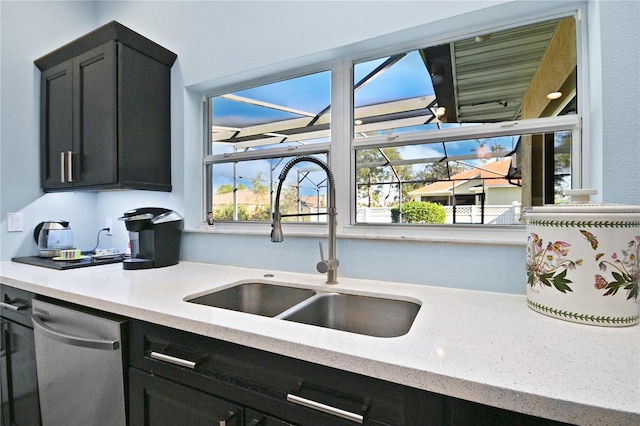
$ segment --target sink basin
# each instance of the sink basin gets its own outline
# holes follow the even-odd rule
[[[420,308],[420,304],[408,301],[361,295],[334,292],[320,291],[272,283],[253,281],[251,282],[240,282],[230,287],[201,295],[186,297],[185,301],[207,306],[231,310],[316,326],[376,337],[395,337],[407,334]]]
[[[286,314],[281,319],[328,328],[377,337],[395,337],[407,334],[420,308],[419,304],[408,301],[339,293],[329,293],[316,295],[306,303]]]
[[[186,300],[188,302],[270,317],[273,317],[283,312],[316,294],[314,290],[257,282],[249,282],[236,285],[232,287]]]

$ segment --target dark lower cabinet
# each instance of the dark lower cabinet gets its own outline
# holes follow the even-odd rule
[[[245,409],[245,425],[248,426],[296,426],[292,423],[290,423],[280,419],[275,418],[266,414],[258,412],[254,410],[250,409]]]
[[[240,426],[244,425],[244,414],[243,407],[186,386],[134,369],[130,369],[130,404],[137,409],[130,411],[130,425],[146,425],[150,426],[171,425],[208,426],[213,425]]]
[[[35,355],[34,334],[30,325],[31,305],[32,294],[18,289],[2,285],[0,289],[0,374],[1,384],[0,391],[2,404],[0,424],[8,426],[37,426],[41,424],[40,416]]]
[[[177,418],[194,419],[180,424],[199,424],[199,420],[209,415],[214,424],[352,426],[357,424],[372,425],[445,425],[445,397],[440,395],[235,344],[142,322],[134,321],[130,329],[130,416],[132,425],[170,425]],[[229,420],[220,419],[225,413],[229,413]],[[238,415],[235,407],[242,407],[242,413]]]
[[[448,398],[446,411],[447,415],[446,424],[450,425],[471,426],[569,426],[568,424],[551,420],[488,406],[455,398]]]
[[[393,383],[219,340],[134,320],[130,330],[130,409],[132,425],[148,425],[197,424],[269,426],[294,425],[386,425],[409,426],[413,425],[506,426],[562,425],[562,423],[491,407]]]

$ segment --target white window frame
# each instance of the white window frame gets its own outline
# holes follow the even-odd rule
[[[353,95],[352,91],[353,75],[353,64],[364,60],[427,46],[429,39],[418,40],[407,43],[291,70],[251,81],[252,86],[330,69],[331,73],[331,139],[329,143],[281,150],[283,156],[299,155],[321,151],[328,151],[329,164],[336,180],[337,228],[338,237],[408,241],[428,241],[458,243],[521,245],[525,243],[524,225],[495,225],[455,224],[451,225],[381,224],[355,223],[356,209],[355,155],[356,149],[391,146],[387,136],[362,139],[353,137]],[[577,85],[579,114],[558,117],[522,120],[401,135],[394,136],[394,144],[401,145],[425,143],[431,141],[439,142],[474,137],[492,137],[515,133],[519,134],[565,130],[572,132],[572,173],[573,187],[584,187],[590,185],[585,166],[589,163],[589,144],[588,135],[583,129],[588,112],[588,47],[586,43],[586,26],[583,7],[574,7],[561,12],[533,17],[527,20],[513,21],[503,25],[474,30],[464,33],[458,32],[436,40],[432,40],[432,44],[443,44],[482,33],[488,30],[495,31],[558,18],[569,17],[576,19],[576,39],[578,75]],[[202,206],[206,206],[208,178],[206,171],[207,165],[231,160],[258,158],[255,152],[237,153],[214,156],[210,154],[211,141],[209,128],[208,98],[248,87],[249,81],[221,88],[206,95],[204,105],[204,136]],[[267,222],[219,222],[212,228],[202,224],[201,231],[229,234],[253,234],[268,235],[272,226]],[[327,235],[327,224],[297,223],[283,223],[284,235],[307,237],[322,237]],[[275,149],[269,152],[269,156],[281,153]]]

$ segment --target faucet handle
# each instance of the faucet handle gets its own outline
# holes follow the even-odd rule
[[[323,245],[321,241],[319,243],[320,257],[322,262],[324,262],[325,261],[323,249]]]
[[[320,273],[326,273],[333,270],[337,269],[339,263],[338,259],[325,259],[323,251],[323,247],[322,242],[319,242],[320,253],[321,261],[317,263],[316,269]]]

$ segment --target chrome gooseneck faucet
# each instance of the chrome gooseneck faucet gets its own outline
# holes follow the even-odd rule
[[[311,162],[318,165],[326,172],[328,181],[328,190],[327,211],[329,226],[329,232],[328,259],[324,258],[322,243],[320,243],[320,250],[321,260],[317,265],[318,272],[323,273],[327,273],[327,284],[337,284],[337,269],[339,265],[339,261],[336,257],[336,218],[337,212],[335,202],[335,186],[333,174],[326,163],[314,157],[308,156],[301,156],[295,158],[287,163],[283,168],[279,176],[279,182],[276,193],[271,236],[271,242],[282,242],[284,238],[281,225],[281,218],[283,217],[315,215],[313,214],[280,214],[280,198],[282,186],[287,175],[294,165],[301,162]]]

